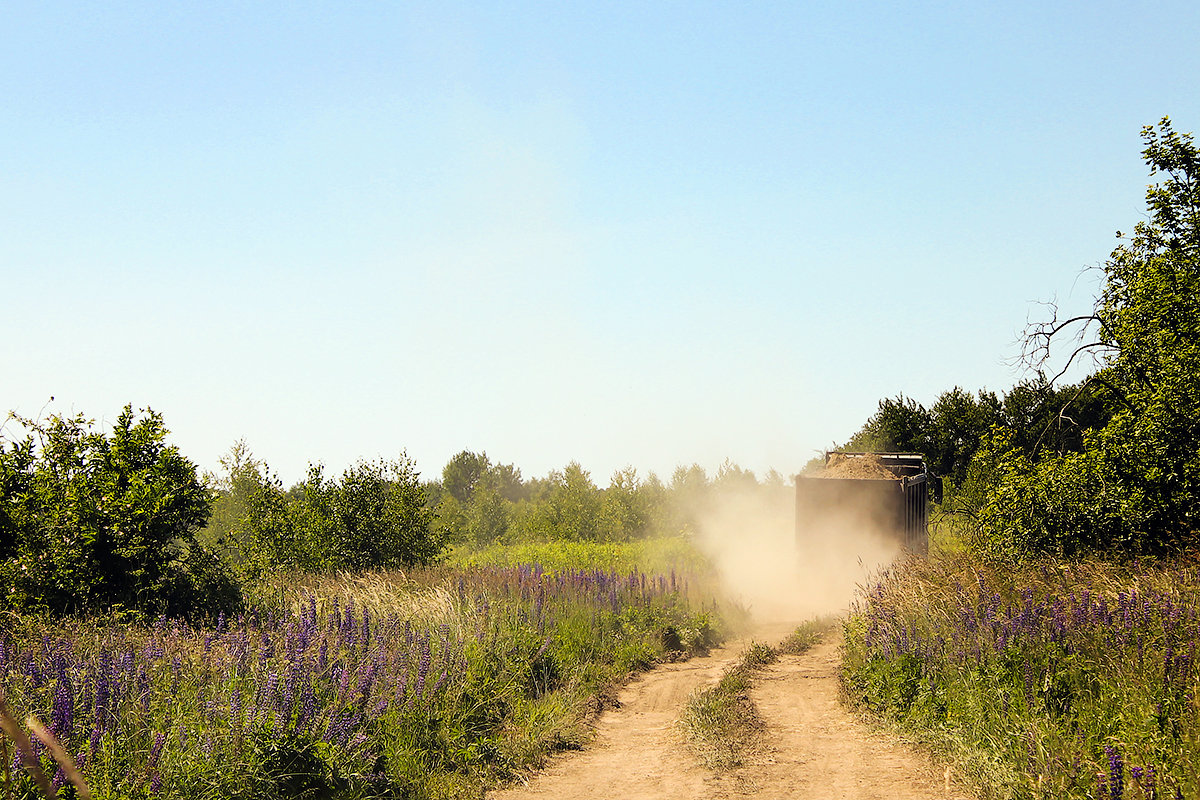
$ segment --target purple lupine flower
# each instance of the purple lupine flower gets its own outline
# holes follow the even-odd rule
[[[544,586],[539,584],[537,592],[535,597],[533,611],[533,618],[537,622],[540,631],[544,626],[544,618],[543,614],[544,610],[545,595]]]
[[[74,718],[74,691],[67,668],[65,658],[58,657],[56,684],[51,715],[51,727],[56,736],[62,741],[74,736],[73,724]]]
[[[261,644],[259,656],[260,661],[268,661],[275,659],[276,649],[275,640],[271,637],[268,632],[264,630],[261,637]]]
[[[160,731],[155,734],[154,741],[150,752],[147,764],[149,769],[154,769],[157,765],[166,741],[166,734]]]
[[[374,687],[374,683],[378,666],[378,661],[373,661],[367,665],[366,671],[361,674],[357,690],[359,694],[364,702],[370,698],[371,692]]]
[[[428,674],[431,658],[430,639],[427,634],[421,637],[420,648],[420,652],[417,671],[417,685],[414,693],[418,700],[422,699],[426,678]]]
[[[93,729],[89,738],[89,747],[88,751],[89,757],[93,758],[99,750],[102,742],[103,730],[97,725]]]
[[[1121,800],[1123,793],[1123,761],[1119,751],[1115,747],[1109,746],[1105,746],[1105,752],[1108,758],[1109,765],[1110,797],[1114,800]]]
[[[431,700],[436,696],[448,678],[448,671],[443,669],[428,695]]]
[[[275,705],[279,680],[277,672],[271,671],[268,675],[267,679],[257,700],[258,708],[255,715],[256,719],[269,710]]]
[[[1144,776],[1140,779],[1143,793],[1143,800],[1157,800],[1157,790],[1155,777],[1155,771],[1153,766],[1145,766]]]
[[[426,672],[418,669],[417,680],[416,684],[413,690],[412,697],[410,700],[419,702],[423,699],[426,676]]]
[[[311,680],[307,680],[303,685],[301,691],[300,713],[297,718],[296,725],[297,729],[301,729],[310,721],[315,718],[315,711],[316,701],[315,692]]]
[[[356,632],[356,607],[352,598],[348,603],[343,615],[341,634],[344,641],[351,646],[356,644],[355,638]]]
[[[395,692],[395,699],[398,706],[411,704],[412,697],[406,697],[407,693],[407,675],[405,671],[401,671],[398,676]]]

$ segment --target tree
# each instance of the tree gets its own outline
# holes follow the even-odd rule
[[[949,478],[954,485],[961,485],[965,478],[967,468],[981,440],[1000,419],[1001,403],[993,392],[980,391],[977,398],[957,386],[940,395],[930,410],[930,429],[926,438],[928,450],[926,454],[928,467],[937,475]]]
[[[243,567],[249,556],[241,532],[255,494],[260,490],[266,465],[254,456],[244,440],[237,440],[220,460],[223,471],[221,475],[205,474],[205,481],[214,492],[214,500],[207,524],[198,534],[198,540],[219,552],[234,567]]]
[[[465,518],[464,523],[467,537],[477,545],[488,544],[502,540],[509,530],[511,501],[504,496],[501,477],[490,470],[475,485],[471,499],[465,510]]]
[[[559,539],[592,541],[605,540],[609,530],[604,523],[603,506],[603,494],[592,481],[589,473],[576,462],[571,462],[561,471],[552,471],[544,481],[532,481],[530,498],[516,505],[513,511],[512,527],[519,538],[527,540],[550,541]]]
[[[340,479],[327,479],[320,464],[310,466],[308,477],[295,493],[284,494],[277,481],[265,479],[252,501],[247,531],[268,566],[321,571],[387,569],[432,563],[441,553],[445,544],[440,529],[433,524],[433,510],[427,505],[423,486],[412,461],[405,456],[392,461],[360,462],[344,471]]]
[[[431,511],[426,508],[423,490],[414,463],[406,457],[391,461],[361,462],[345,471],[340,482],[328,488],[331,496],[329,503],[336,525],[332,527],[334,540],[326,544],[325,553],[330,565],[342,569],[367,569],[392,568],[432,563],[442,551],[442,543],[433,534]]]
[[[903,452],[928,454],[931,450],[929,433],[932,423],[930,412],[913,399],[900,394],[895,399],[887,398],[880,401],[876,412],[850,440],[843,449],[857,451]]]
[[[213,496],[197,475],[195,465],[165,440],[168,432],[161,415],[147,408],[140,417],[127,405],[107,436],[81,415],[72,417],[52,416],[44,423],[11,416],[28,431],[24,440],[0,448],[0,508],[5,509],[0,519],[0,582],[9,588],[7,603],[67,613],[117,607],[150,611],[188,611],[187,603],[231,599],[236,592],[217,561],[194,538],[209,515]]]
[[[442,483],[444,490],[461,503],[468,502],[477,482],[489,471],[491,464],[486,453],[478,454],[464,450],[453,457],[444,467]]]
[[[1147,188],[1148,219],[1138,222],[1129,237],[1117,232],[1121,242],[1102,267],[1102,288],[1091,313],[1060,320],[1054,308],[1050,319],[1027,328],[1024,356],[1036,368],[1047,364],[1059,340],[1071,340],[1071,352],[1051,382],[1062,376],[1076,359],[1092,355],[1100,368],[1083,383],[1103,394],[1112,413],[1103,426],[1084,436],[1082,451],[1032,461],[1001,434],[989,441],[982,456],[1002,477],[982,513],[984,539],[990,548],[1014,555],[1049,549],[1067,553],[1096,548],[1162,552],[1194,542],[1200,519],[1200,155],[1190,134],[1177,134],[1166,117],[1157,126],[1143,128],[1144,156],[1152,175],[1163,179]]]
[[[686,467],[678,466],[673,472],[670,487],[670,495],[674,513],[669,530],[680,533],[693,534],[699,530],[699,522],[710,509],[712,501],[712,485],[704,468],[696,463]]]
[[[644,538],[649,534],[652,521],[654,485],[642,481],[633,467],[628,466],[613,473],[608,489],[603,492],[603,516],[608,530],[604,538],[619,541]]]

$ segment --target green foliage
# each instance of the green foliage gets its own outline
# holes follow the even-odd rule
[[[928,466],[937,475],[949,478],[956,486],[964,481],[968,466],[983,437],[1001,418],[1001,403],[993,392],[980,391],[976,397],[957,386],[940,395],[930,411],[931,425],[929,440],[930,457]]]
[[[903,452],[928,454],[932,451],[930,432],[932,421],[930,413],[918,402],[901,394],[894,399],[888,398],[879,401],[878,410],[841,449],[853,451]]]
[[[528,495],[528,487],[522,482],[519,470],[510,464],[494,464],[486,453],[477,454],[464,450],[452,458],[443,468],[442,481],[430,492],[434,498],[435,518],[434,525],[442,539],[449,542],[466,542],[480,547],[507,538],[513,521],[514,505]]]
[[[663,487],[653,475],[649,481],[643,482],[631,466],[613,473],[609,488],[603,493],[602,515],[607,533],[606,538],[611,540],[640,539],[651,534],[655,509],[662,501]]]
[[[1040,373],[1035,379],[1022,381],[1001,396],[984,389],[973,395],[957,386],[940,394],[930,409],[904,395],[881,401],[878,410],[841,449],[856,451],[896,451],[921,453],[933,474],[947,479],[947,510],[977,512],[995,483],[992,465],[975,463],[976,456],[985,445],[994,449],[993,428],[1004,429],[1009,445],[1033,463],[1045,457],[1080,452],[1087,432],[1102,426],[1112,417],[1112,401],[1100,384],[1092,381],[1055,388]],[[815,469],[824,465],[820,458],[811,463]]]
[[[451,551],[446,563],[462,567],[499,566],[504,567],[536,563],[549,572],[576,569],[626,572],[637,569],[650,573],[667,574],[674,570],[683,573],[708,576],[714,566],[690,538],[679,536],[624,542],[585,542],[563,541],[496,544],[480,549],[463,547]]]
[[[485,454],[476,454],[469,451],[462,451],[453,457],[443,468],[442,483],[444,490],[460,503],[465,503],[470,499],[477,483],[488,471],[491,466],[490,461]]]
[[[320,524],[315,537],[321,544],[322,558],[327,568],[353,570],[389,568],[432,563],[440,554],[444,546],[431,532],[431,513],[425,506],[423,490],[413,462],[406,458],[387,462],[361,462],[345,471],[339,482],[323,481],[319,468],[312,471],[305,487],[307,497],[319,498],[315,508],[331,510],[332,525]]]
[[[922,453],[933,472],[947,478],[945,510],[965,513],[974,523],[972,542],[987,554],[1014,560],[1046,553],[1069,555],[1092,551],[1167,553],[1195,545],[1200,525],[1200,154],[1190,134],[1178,134],[1165,117],[1159,125],[1143,129],[1144,156],[1152,174],[1164,178],[1147,189],[1148,218],[1138,223],[1101,268],[1101,290],[1091,314],[1036,323],[1027,327],[1023,358],[1038,371],[1035,378],[1018,384],[1002,397],[981,390],[975,397],[957,387],[941,395],[930,409],[903,395],[885,401],[844,448],[855,450],[907,450]],[[1055,385],[1074,361],[1089,354],[1095,358],[1097,370],[1077,385]],[[1043,372],[1058,344],[1074,334],[1070,356],[1058,374],[1048,380]]]
[[[159,414],[147,409],[140,418],[127,405],[107,436],[80,415],[72,417],[52,416],[44,423],[11,416],[27,430],[27,437],[10,445],[0,442],[0,582],[8,590],[0,602],[15,607],[40,607],[59,613],[111,608],[192,613],[234,601],[237,592],[219,561],[195,540],[195,534],[208,517],[213,497],[197,476],[195,466],[166,441],[167,431]]]
[[[1035,325],[1029,333],[1027,351],[1048,359],[1051,345],[1075,325],[1096,333],[1075,349],[1072,358],[1086,352],[1099,353],[1105,367],[1086,382],[1107,395],[1112,412],[1103,425],[1084,437],[1082,451],[1034,460],[1023,455],[1007,432],[995,433],[980,458],[997,482],[980,510],[981,540],[989,551],[1021,556],[1041,552],[1075,553],[1096,548],[1132,552],[1168,552],[1194,543],[1200,519],[1200,155],[1190,135],[1176,134],[1167,118],[1157,128],[1143,129],[1144,155],[1152,173],[1166,178],[1148,189],[1149,219],[1139,222],[1102,268],[1103,286],[1092,315]]]
[[[820,642],[829,631],[834,628],[838,621],[836,617],[826,615],[807,620],[795,628],[776,648],[778,654],[793,655],[803,654]]]
[[[552,472],[542,495],[518,506],[515,510],[514,524],[518,538],[539,541],[562,539],[582,541],[600,541],[607,538],[608,528],[604,525],[603,508],[603,495],[592,481],[589,473],[576,462],[571,462],[560,472]]]
[[[265,574],[281,569],[319,571],[382,569],[433,563],[440,556],[445,544],[413,462],[405,457],[393,461],[361,462],[344,471],[337,481],[326,477],[320,464],[311,466],[306,481],[286,492],[279,481],[239,443],[223,461],[227,474],[220,482],[221,496],[217,503],[222,527],[211,526],[205,533],[248,580],[258,580]]]

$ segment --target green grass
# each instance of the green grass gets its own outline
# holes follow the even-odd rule
[[[827,632],[839,622],[839,617],[829,615],[815,618],[802,623],[779,644],[776,648],[779,654],[801,655],[820,642]]]
[[[522,564],[538,564],[548,571],[576,569],[599,569],[622,572],[635,569],[651,574],[668,574],[673,571],[696,578],[712,572],[712,564],[688,537],[674,536],[624,542],[557,541],[491,545],[481,548],[458,546],[446,558],[447,565],[459,567],[500,566],[516,566]]]

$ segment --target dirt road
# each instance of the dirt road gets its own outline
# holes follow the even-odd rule
[[[949,785],[945,774],[920,755],[869,729],[839,706],[836,672],[838,640],[833,636],[802,656],[783,656],[758,677],[751,695],[767,725],[763,752],[736,771],[717,775],[700,766],[673,727],[682,705],[692,689],[714,683],[744,648],[746,640],[736,641],[706,657],[660,667],[631,682],[619,695],[620,707],[599,718],[595,742],[582,753],[561,755],[526,784],[488,794],[489,800],[617,800],[692,800],[718,800],[742,797],[868,800],[901,798],[969,800],[970,796]],[[758,641],[777,641],[789,628],[777,626],[756,632]]]

